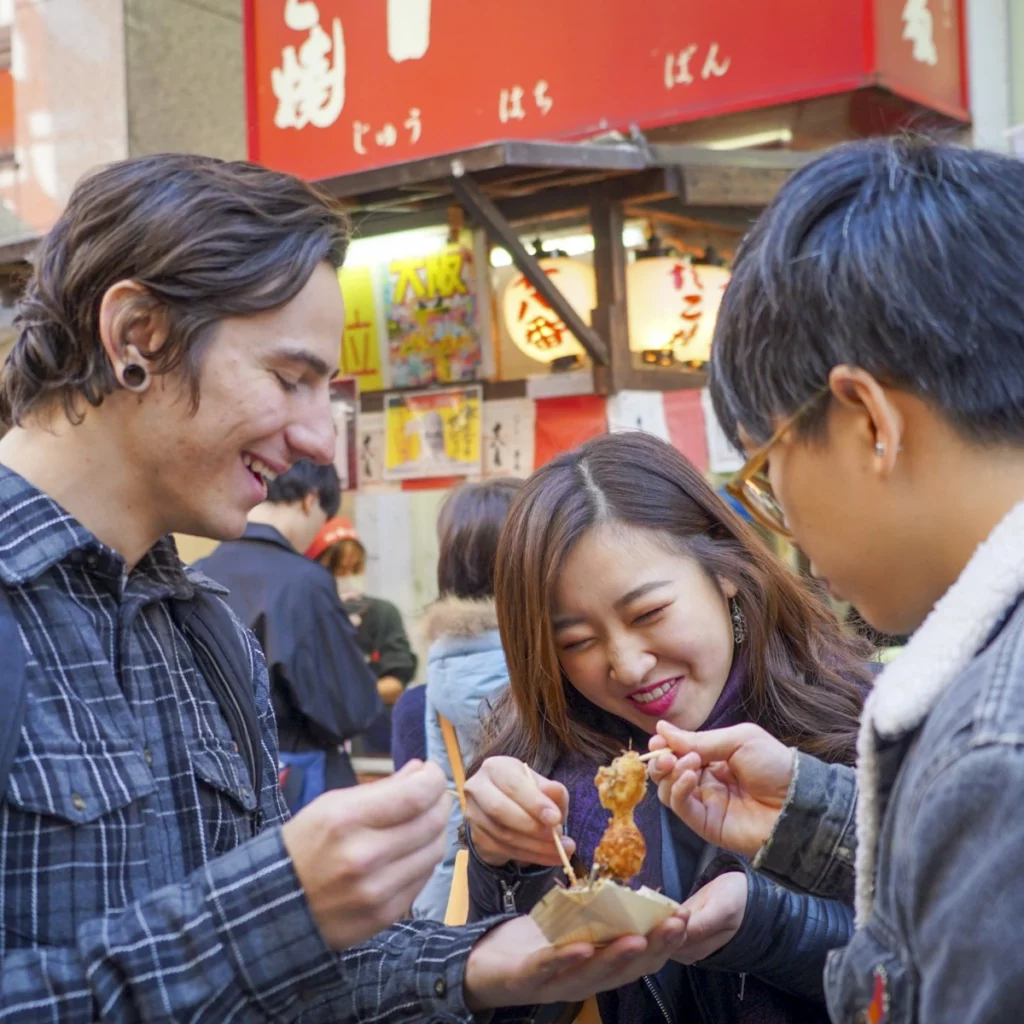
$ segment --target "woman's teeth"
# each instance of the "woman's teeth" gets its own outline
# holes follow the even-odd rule
[[[276,478],[277,474],[268,466],[255,456],[246,454],[242,456],[243,462],[251,471],[260,476],[268,483],[272,482]]]
[[[630,699],[638,703],[644,704],[652,702],[669,693],[675,684],[675,680],[671,680],[660,685],[649,691],[630,695]]]

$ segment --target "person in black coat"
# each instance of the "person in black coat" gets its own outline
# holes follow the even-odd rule
[[[339,598],[332,574],[303,554],[326,520],[338,510],[341,488],[335,468],[302,461],[269,483],[267,500],[252,511],[243,538],[221,544],[210,556],[196,564],[199,569],[231,591],[225,600],[256,635],[267,658],[283,763],[293,754],[323,752],[323,789],[355,785],[356,779],[343,744],[368,726],[381,710],[375,680],[358,647],[355,631]]]
[[[416,672],[417,660],[405,629],[400,611],[392,602],[366,594],[366,550],[355,528],[349,520],[341,517],[328,519],[306,551],[307,557],[316,560],[333,574],[339,595],[355,629],[357,641],[377,681],[378,692],[384,705],[384,711],[357,742],[355,752],[367,756],[388,755],[391,750],[391,710]]]

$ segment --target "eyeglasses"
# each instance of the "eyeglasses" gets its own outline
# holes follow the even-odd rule
[[[790,417],[784,421],[768,441],[754,452],[726,486],[726,492],[740,503],[760,525],[788,539],[793,538],[786,524],[785,514],[775,495],[765,469],[768,463],[771,450],[794,427],[804,418],[819,401],[830,393],[830,387],[826,386],[815,394]]]

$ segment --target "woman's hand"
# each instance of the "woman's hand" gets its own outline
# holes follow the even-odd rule
[[[650,739],[650,749],[665,751],[650,762],[650,777],[657,783],[659,799],[700,837],[715,845],[752,858],[769,837],[785,801],[793,775],[795,752],[757,726],[748,723],[725,729],[696,733],[679,730],[665,722],[658,722],[658,733]]]
[[[466,783],[466,820],[470,825],[473,845],[481,859],[493,866],[502,866],[510,861],[530,865],[559,866],[561,862],[551,830],[566,821],[569,797],[565,787],[532,771],[522,762],[510,757],[493,757],[486,759],[480,769]],[[564,836],[561,843],[569,856],[575,851],[575,843]]]
[[[746,875],[741,872],[728,872],[716,877],[690,897],[681,907],[689,914],[685,943],[671,956],[674,960],[689,965],[710,956],[731,941],[738,931],[743,921],[747,900],[748,888]]]

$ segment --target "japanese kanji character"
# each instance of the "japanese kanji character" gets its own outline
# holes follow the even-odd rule
[[[727,73],[731,64],[731,58],[727,58],[721,62],[718,61],[718,57],[719,47],[717,43],[712,43],[708,51],[701,74],[702,79],[707,80],[712,76],[721,77]]]
[[[524,90],[516,84],[511,90],[505,89],[501,90],[499,105],[499,119],[503,124],[513,119],[520,120],[524,119],[526,115],[522,105]]]
[[[271,69],[271,85],[278,104],[275,116],[275,125],[282,129],[290,128],[301,129],[310,124],[318,128],[327,128],[337,120],[345,104],[346,53],[341,18],[333,18],[332,35],[328,35],[319,24],[319,12],[313,0],[289,0],[285,10],[285,20],[289,28],[309,26],[309,35],[299,48],[287,46],[283,49],[281,67]],[[333,49],[333,63],[328,58]]]
[[[525,342],[543,353],[560,347],[564,343],[567,328],[563,321],[552,315],[547,317],[542,315],[534,318],[526,325]]]
[[[363,142],[363,138],[370,130],[371,126],[356,119],[353,123],[353,147],[355,152],[361,155],[367,155],[367,150]]]
[[[902,13],[904,27],[902,38],[913,43],[912,55],[915,60],[934,66],[938,60],[937,48],[934,39],[933,16],[928,6],[928,0],[907,0]]]
[[[547,115],[553,109],[554,101],[551,97],[546,94],[549,86],[547,80],[539,80],[536,84],[534,90],[534,98],[537,106],[543,116]]]
[[[421,110],[415,107],[410,109],[409,116],[404,123],[404,127],[410,131],[410,141],[413,145],[418,142],[422,134]]]
[[[501,436],[502,428],[502,423],[496,422],[492,430],[492,437],[490,442],[492,455],[493,464],[495,468],[502,468],[502,454],[501,449],[506,446],[506,440]]]

